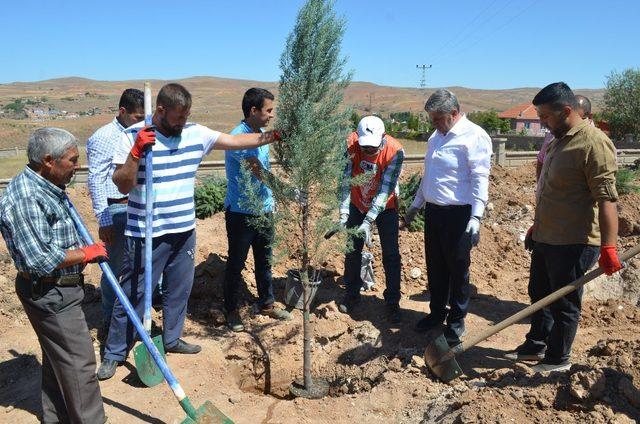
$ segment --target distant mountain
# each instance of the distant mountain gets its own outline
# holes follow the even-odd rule
[[[83,141],[100,126],[112,119],[121,92],[126,88],[143,86],[143,80],[115,81],[99,81],[78,77],[66,77],[34,82],[17,82],[0,85],[0,109],[18,98],[44,99],[53,108],[81,115],[73,119],[59,119],[51,121],[15,120],[0,117],[0,148],[24,146],[28,135],[35,127],[46,125],[55,125],[67,128]],[[250,87],[259,86],[273,91],[277,98],[277,83],[203,76],[196,76],[174,81],[182,83],[190,90],[194,97],[192,120],[223,131],[232,129],[242,117],[240,105],[243,93]],[[405,87],[389,87],[366,82],[353,82],[345,92],[345,104],[355,108],[361,114],[371,112],[384,114],[399,111],[421,112],[428,96],[433,92],[433,88],[422,89]],[[539,89],[534,87],[494,90],[477,89],[461,87],[449,87],[458,97],[464,112],[494,109],[501,112],[517,104],[530,102]],[[577,93],[584,94],[592,100],[596,109],[602,104],[604,89],[576,89]],[[161,80],[150,80],[154,93],[167,81]]]

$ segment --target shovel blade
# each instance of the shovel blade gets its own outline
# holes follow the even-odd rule
[[[164,381],[164,376],[154,360],[146,346],[142,343],[134,348],[134,360],[138,376],[142,383],[148,387],[152,387],[161,383]],[[152,338],[152,341],[159,351],[163,358],[165,358],[164,345],[163,346],[162,336],[159,335]]]
[[[206,401],[203,405],[196,409],[196,413],[197,417],[195,421],[190,417],[188,417],[182,421],[182,424],[195,424],[193,423],[202,424],[233,424],[233,421],[212,404],[210,401]]]
[[[427,345],[424,355],[425,362],[434,375],[443,381],[447,383],[463,375],[463,372],[456,360],[454,355],[451,354],[451,349],[443,334],[440,334]]]

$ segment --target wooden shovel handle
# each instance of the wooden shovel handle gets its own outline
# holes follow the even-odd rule
[[[583,286],[603,274],[603,269],[599,267],[584,275],[570,284],[563,287],[508,318],[495,325],[488,328],[484,331],[476,336],[470,338],[454,348],[456,355],[465,351],[491,336],[529,316],[535,312],[547,306],[571,292]],[[620,257],[621,261],[626,261],[640,253],[640,244],[639,244],[624,252]]]

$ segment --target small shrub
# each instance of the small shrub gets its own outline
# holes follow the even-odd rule
[[[414,199],[421,182],[420,174],[416,173],[411,175],[408,181],[404,183],[400,183],[400,187],[399,210],[400,216],[404,216],[404,215],[411,205]],[[424,220],[423,209],[421,209],[409,226],[408,228],[411,232],[424,230]]]
[[[627,168],[620,168],[616,174],[616,188],[619,194],[626,194],[634,192],[640,192],[640,186],[634,183],[640,176],[640,171]]]
[[[226,194],[227,182],[225,178],[213,176],[215,177],[210,177],[204,178],[196,185],[194,194],[195,210],[196,217],[199,219],[204,219],[209,217],[220,211],[224,210],[224,201]]]

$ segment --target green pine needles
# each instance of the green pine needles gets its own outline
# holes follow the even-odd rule
[[[273,216],[258,216],[255,221],[256,226],[275,225],[274,259],[295,257],[300,270],[320,269],[328,254],[336,255],[345,251],[344,241],[337,238],[326,241],[323,234],[335,228],[339,203],[337,191],[346,163],[346,141],[350,128],[350,110],[342,108],[343,94],[351,79],[351,73],[344,71],[346,59],[340,56],[340,47],[345,28],[345,21],[336,17],[333,8],[333,1],[321,0],[309,0],[300,11],[294,28],[288,37],[280,62],[282,72],[277,100],[275,127],[283,133],[283,142],[272,145],[272,154],[282,167],[274,173],[266,176],[265,181],[272,190],[276,205]],[[243,174],[244,186],[254,188],[247,191],[243,206],[260,212],[263,201],[256,196],[256,182],[246,169]],[[301,203],[299,193],[307,194],[307,204]]]

